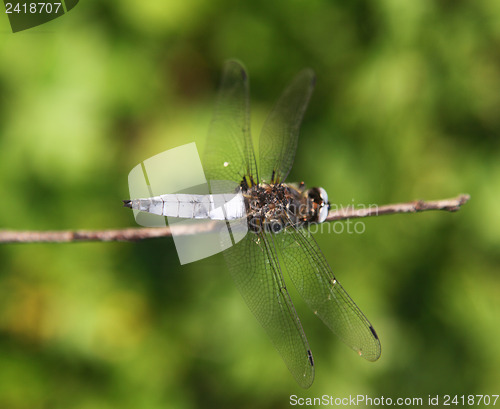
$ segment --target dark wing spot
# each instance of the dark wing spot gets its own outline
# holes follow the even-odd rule
[[[374,328],[372,328],[374,327],[370,325],[370,330],[375,338],[378,340],[379,339],[377,334]]]
[[[311,366],[314,366],[314,363],[312,353],[309,349],[307,352],[309,360]]]

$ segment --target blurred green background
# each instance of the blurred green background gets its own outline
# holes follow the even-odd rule
[[[366,394],[372,397],[423,397],[438,394],[500,394],[500,140],[500,1],[407,0],[355,1],[148,1],[116,0],[107,2],[83,1],[67,15],[34,29],[12,35],[5,14],[0,20],[0,228],[37,230],[122,228],[136,225],[131,213],[120,206],[128,196],[127,175],[134,165],[162,151],[196,140],[201,149],[209,126],[223,61],[235,57],[246,63],[250,76],[254,137],[279,93],[300,69],[311,66],[317,73],[317,85],[303,124],[294,168],[288,179],[326,188],[334,204],[371,203],[380,204],[417,199],[439,199],[469,192],[473,199],[459,212],[387,216],[365,220],[365,234],[321,234],[315,235],[339,280],[374,325],[383,344],[379,362],[369,364],[347,348],[294,296],[295,303],[316,359],[316,381],[307,392],[296,385],[277,352],[240,297],[220,255],[180,267],[171,238],[132,243],[30,244],[0,246],[0,409],[69,408],[287,408],[290,394],[306,397]]]

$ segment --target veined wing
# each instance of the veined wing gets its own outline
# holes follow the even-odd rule
[[[257,234],[249,232],[244,239],[224,252],[230,271],[238,288],[250,309],[257,319],[267,332],[291,373],[302,387],[307,388],[312,384],[314,377],[313,358],[301,324],[286,288],[276,254],[272,235],[264,233]]]
[[[300,125],[312,93],[315,83],[315,74],[310,68],[300,72],[285,90],[264,123],[259,142],[259,174],[262,180],[268,183],[278,183],[284,181],[291,169],[295,156]]]
[[[336,279],[318,245],[307,229],[290,227],[276,238],[277,249],[282,257],[284,266],[298,291],[308,305],[340,339],[361,356],[370,361],[375,361],[380,357],[381,347],[377,334],[368,320]]]
[[[213,119],[210,128],[203,160],[203,166],[207,180],[228,180],[240,183],[245,175],[257,177],[255,156],[250,131],[249,104],[249,85],[248,76],[244,67],[238,61],[230,60],[225,63],[219,92]]]

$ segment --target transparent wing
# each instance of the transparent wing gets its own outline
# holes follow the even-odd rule
[[[291,373],[302,387],[307,388],[312,384],[314,377],[314,369],[312,355],[302,327],[285,285],[276,254],[272,236],[264,233],[257,234],[249,232],[244,239],[224,252],[229,269],[238,288],[250,309],[257,319],[267,332]]]
[[[294,160],[297,144],[300,125],[312,93],[315,83],[315,75],[312,70],[307,69],[300,72],[285,90],[264,123],[259,142],[259,174],[262,180],[268,183],[278,183],[284,181],[291,169]]]
[[[284,267],[298,291],[308,305],[340,339],[361,356],[370,361],[375,361],[379,358],[381,351],[380,341],[374,329],[368,320],[349,296],[334,276],[325,258],[316,242],[307,229],[290,227],[276,238],[276,245],[282,257]]]
[[[203,166],[207,180],[228,180],[240,183],[245,175],[256,177],[256,164],[250,130],[249,105],[249,83],[246,71],[242,64],[233,60],[225,62],[220,88],[203,158]]]

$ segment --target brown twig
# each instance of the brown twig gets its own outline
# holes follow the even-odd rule
[[[370,206],[366,208],[358,209],[351,207],[344,208],[334,211],[330,211],[326,221],[333,221],[357,218],[403,213],[413,213],[431,210],[442,210],[452,212],[458,211],[462,205],[466,203],[471,197],[467,194],[462,194],[454,198],[437,200],[435,201],[427,201],[419,200],[411,202],[391,204],[379,206]]]
[[[96,241],[104,242],[111,241],[134,241],[162,237],[172,236],[169,226],[159,228],[132,228],[108,230],[86,231],[26,231],[0,230],[0,243],[41,243]],[[441,210],[455,212],[470,199],[469,195],[463,194],[454,198],[431,201],[422,200],[404,203],[391,204],[380,206],[371,206],[367,208],[357,209],[350,207],[330,212],[326,221],[334,221],[400,213],[413,213],[431,210]],[[211,231],[216,223],[205,223],[200,225],[184,226],[185,231],[175,234],[196,234]]]

